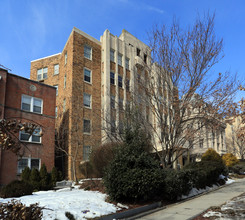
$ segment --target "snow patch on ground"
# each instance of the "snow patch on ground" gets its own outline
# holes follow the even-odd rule
[[[195,196],[204,192],[207,192],[211,190],[216,189],[220,186],[216,185],[212,185],[212,187],[208,187],[208,185],[206,188],[202,189],[192,188],[188,195],[182,195],[180,199],[185,199]],[[222,179],[223,179],[227,178],[227,180],[225,184],[230,184],[236,181],[234,180],[232,180],[226,177],[222,175],[221,174],[219,178]]]
[[[218,212],[210,211],[208,212],[202,216],[205,217],[207,218],[216,216],[217,217],[222,217],[222,213]]]
[[[49,190],[51,191],[41,191],[32,194],[34,195],[25,196],[18,198],[12,198],[4,199],[0,198],[0,203],[5,203],[13,199],[20,200],[24,204],[29,205],[35,203],[39,203],[39,206],[47,208],[43,210],[43,220],[51,220],[55,219],[63,220],[67,220],[67,219],[64,213],[68,211],[73,214],[76,219],[82,219],[93,218],[109,214],[114,213],[121,208],[109,203],[105,202],[107,195],[99,192],[89,191],[85,191],[81,189],[76,189],[69,190],[71,189],[62,189],[55,191]]]

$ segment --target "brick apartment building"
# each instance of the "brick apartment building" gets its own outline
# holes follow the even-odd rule
[[[160,70],[159,66],[151,63],[151,51],[149,47],[124,29],[119,37],[112,35],[109,30],[105,30],[99,41],[91,36],[74,27],[61,53],[31,61],[31,65],[30,78],[57,88],[56,99],[56,131],[65,143],[62,149],[66,150],[66,155],[71,155],[64,161],[68,178],[72,179],[73,173],[73,159],[75,155],[77,171],[80,163],[88,160],[91,149],[106,142],[111,133],[115,133],[119,132],[123,125],[123,111],[134,95],[138,95],[138,100],[144,98],[144,95],[140,97],[142,93],[140,83],[141,79],[148,79],[146,67],[152,65],[153,74]],[[157,126],[153,111],[145,104],[141,104],[139,100],[141,110],[147,121]],[[221,135],[212,136],[212,146],[218,150],[225,149],[223,127]],[[210,142],[200,136],[200,145],[195,147],[199,151],[207,148]],[[167,92],[161,95],[166,101],[168,96]],[[82,178],[81,174],[77,173],[77,177]],[[155,135],[156,140],[159,135]]]
[[[31,61],[31,71],[30,79],[57,87],[56,110],[56,131],[60,133],[61,129],[66,139],[67,154],[76,155],[76,164],[77,168],[82,161],[86,161],[92,148],[100,145],[106,141],[108,137],[108,130],[113,132],[117,126],[121,129],[122,119],[122,110],[128,102],[130,98],[130,93],[134,92],[138,89],[136,83],[136,76],[141,73],[140,68],[143,64],[149,62],[150,48],[124,29],[119,37],[112,35],[107,29],[102,35],[100,41],[92,37],[76,28],[73,29],[62,52],[54,55]],[[66,162],[68,178],[72,177],[72,161],[70,156]],[[78,178],[82,177],[78,173]],[[145,113],[148,110],[144,108]]]
[[[20,140],[26,144],[27,148],[22,149],[24,152],[23,157],[19,158],[13,153],[9,151],[0,151],[0,185],[4,185],[7,184],[13,180],[18,179],[23,169],[27,166],[31,168],[40,168],[41,164],[45,164],[47,166],[47,170],[50,171],[54,166],[55,132],[55,113],[56,91],[54,87],[47,85],[12,74],[8,73],[7,70],[0,68],[0,119],[15,119],[20,120],[23,122],[30,122],[39,124],[42,130],[43,136],[41,137],[39,132],[34,132],[32,136],[28,139],[29,136],[22,132],[19,135]]]

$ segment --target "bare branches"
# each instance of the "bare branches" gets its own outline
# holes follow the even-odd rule
[[[31,136],[36,129],[40,127],[40,126],[34,123],[30,122],[23,122],[20,120],[11,119],[9,120],[1,119],[0,122],[0,148],[4,150],[9,150],[18,155],[19,155],[22,146],[27,147],[24,143],[20,142],[19,138],[19,134],[22,130],[23,131],[30,136]]]

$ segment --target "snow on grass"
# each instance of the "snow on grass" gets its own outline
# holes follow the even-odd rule
[[[24,204],[29,205],[35,203],[39,203],[39,206],[47,208],[43,210],[43,219],[48,220],[48,219],[53,220],[51,219],[67,220],[67,219],[64,213],[68,211],[73,214],[76,219],[82,219],[93,218],[113,213],[121,209],[112,204],[105,202],[107,195],[99,192],[91,191],[85,191],[81,189],[76,189],[76,188],[71,191],[68,189],[63,189],[55,191],[49,190],[51,191],[43,191],[37,192],[32,195],[20,197],[15,199],[20,201]],[[0,198],[0,202],[5,203],[15,198],[4,199]]]
[[[206,188],[202,189],[192,188],[188,195],[182,195],[180,199],[185,199],[195,196],[204,192],[207,192],[211,190],[216,189],[220,186],[217,185],[213,185],[212,187],[208,187],[208,185]],[[220,179],[224,179],[227,178],[225,185],[226,184],[230,184],[236,181],[231,179],[230,179],[222,175],[219,176]]]

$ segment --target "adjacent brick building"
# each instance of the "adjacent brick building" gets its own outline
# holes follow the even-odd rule
[[[7,72],[7,70],[0,68],[0,119],[15,119],[20,120],[23,122],[30,122],[39,124],[42,130],[43,136],[41,137],[39,132],[34,132],[32,136],[29,139],[23,131],[19,135],[20,140],[26,144],[27,148],[25,148],[23,156],[19,158],[13,153],[9,151],[0,151],[0,185],[5,185],[15,179],[18,179],[23,169],[27,166],[31,168],[40,168],[41,164],[45,164],[47,166],[47,170],[50,171],[54,167],[55,133],[55,113],[56,91],[54,87],[36,81],[30,80]]]

